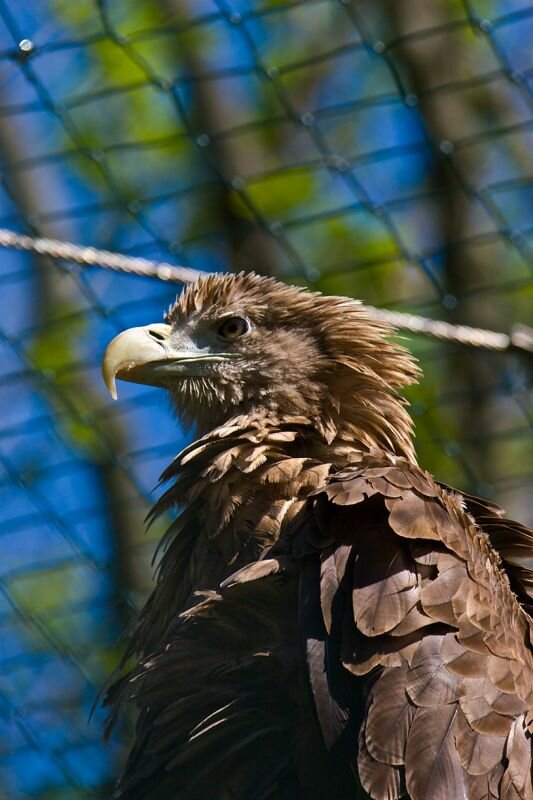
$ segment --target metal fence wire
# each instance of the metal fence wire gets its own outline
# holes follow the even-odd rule
[[[173,267],[207,271],[251,269],[331,293],[355,296],[380,309],[411,316],[411,330],[431,333],[431,319],[447,323],[452,341],[406,333],[426,375],[409,393],[421,463],[449,484],[492,496],[523,522],[533,520],[531,447],[533,443],[530,331],[533,295],[530,148],[533,131],[533,7],[524,0],[285,0],[137,0],[133,3],[108,3],[104,0],[0,0],[0,223],[5,247],[24,237],[34,251],[0,250],[0,543],[0,772],[0,798],[108,798],[128,740],[128,720],[108,745],[101,744],[101,712],[87,721],[96,693],[120,657],[120,637],[151,584],[151,555],[164,523],[144,535],[144,520],[158,475],[186,440],[157,390],[124,384],[118,404],[107,398],[98,370],[104,344],[123,327],[157,321],[176,294]],[[100,262],[92,247],[156,263],[154,277],[87,264]],[[501,350],[461,345],[464,325],[505,334]],[[91,258],[79,264],[72,250],[33,247],[38,236],[78,243]]]

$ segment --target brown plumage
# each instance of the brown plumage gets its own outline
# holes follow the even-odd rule
[[[210,800],[261,798],[357,798],[431,800],[532,799],[531,738],[533,722],[532,574],[522,561],[533,554],[533,532],[504,518],[495,505],[440,485],[415,463],[411,422],[397,390],[418,377],[410,354],[387,338],[391,331],[353,300],[325,297],[250,274],[211,276],[188,288],[161,324],[121,334],[107,349],[103,375],[114,392],[114,377],[167,387],[181,418],[196,427],[200,438],[178,455],[162,477],[171,485],[153,509],[154,517],[173,507],[177,514],[163,541],[155,588],[140,616],[126,653],[138,662],[107,693],[113,717],[127,700],[138,703],[137,736],[116,793],[125,800],[180,798]]]

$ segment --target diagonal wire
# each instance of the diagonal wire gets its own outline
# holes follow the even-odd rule
[[[159,279],[163,281],[189,284],[208,274],[203,271],[123,254],[88,246],[82,246],[66,241],[42,237],[34,237],[18,233],[7,229],[0,229],[0,247],[29,251],[55,259],[73,262],[83,266],[97,266],[121,272]],[[417,315],[367,306],[374,316],[400,329],[463,345],[498,351],[517,350],[533,353],[533,330],[528,326],[520,324],[515,325],[509,334],[463,325],[458,325]]]

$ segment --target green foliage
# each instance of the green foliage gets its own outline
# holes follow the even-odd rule
[[[92,387],[88,386],[80,368],[80,346],[86,331],[86,320],[73,303],[66,301],[54,302],[43,322],[43,326],[31,344],[29,355],[35,368],[44,375],[53,388],[48,394],[48,398],[54,405],[62,432],[65,437],[76,450],[94,460],[98,461],[103,457],[102,438],[94,426],[94,409],[99,398]]]
[[[268,175],[247,185],[246,192],[248,198],[261,215],[272,221],[287,217],[290,213],[300,209],[305,208],[306,202],[312,198],[316,186],[312,173],[287,169],[286,171],[272,175]],[[231,200],[235,213],[239,216],[252,218],[250,211],[243,201],[241,195],[236,192],[231,192]]]

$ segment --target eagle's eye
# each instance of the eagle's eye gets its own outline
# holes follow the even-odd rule
[[[225,319],[218,329],[218,335],[228,341],[233,341],[243,335],[249,330],[250,326],[247,320],[241,317],[236,316]]]

